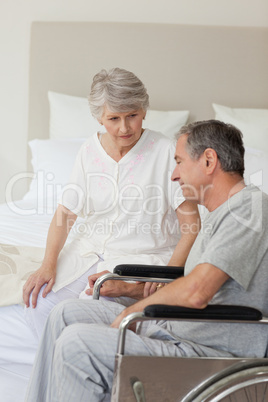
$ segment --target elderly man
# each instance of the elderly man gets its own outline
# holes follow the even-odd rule
[[[209,304],[230,304],[245,305],[258,308],[267,316],[268,312],[267,294],[268,290],[268,196],[252,185],[246,186],[243,180],[244,166],[244,150],[241,132],[234,127],[218,121],[211,120],[192,124],[184,127],[179,131],[175,157],[177,164],[171,180],[180,182],[185,199],[196,201],[206,207],[209,211],[187,260],[185,268],[185,276],[165,286],[155,293],[127,308],[113,302],[105,301],[66,301],[55,308],[49,317],[37,356],[28,390],[27,402],[46,401],[102,401],[111,391],[119,323],[129,313],[143,310],[149,304],[170,304],[202,309]],[[147,322],[137,325],[136,332],[128,330],[126,346],[127,354],[166,356],[256,356],[261,357],[265,355],[267,346],[267,329],[260,325],[236,324],[206,324],[194,322],[162,322],[156,323]]]

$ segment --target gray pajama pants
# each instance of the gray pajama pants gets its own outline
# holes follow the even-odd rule
[[[69,300],[62,302],[53,309],[48,319],[40,344],[30,380],[26,397],[26,402],[67,402],[76,401],[97,402],[110,400],[118,335],[118,330],[109,326],[115,318],[125,307],[119,304],[103,300]],[[161,338],[161,327],[154,323],[146,322],[139,326],[138,335],[131,331],[127,331],[126,346],[126,353],[136,355],[177,356],[186,356],[187,352],[182,345],[175,344],[174,340],[168,339],[163,334]],[[161,339],[155,339],[156,334]]]

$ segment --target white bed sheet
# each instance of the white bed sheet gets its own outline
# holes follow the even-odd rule
[[[23,402],[37,346],[37,342],[24,319],[23,308],[21,305],[11,305],[13,306],[0,307],[0,398],[1,402]],[[29,211],[36,208],[36,202],[32,201],[25,201],[21,200],[14,205],[10,205],[4,204],[0,205],[0,243],[19,245],[28,245],[40,247],[45,247],[47,233],[49,225],[53,215],[53,208],[39,208],[39,214],[29,214]]]
[[[24,401],[24,396],[32,367],[37,347],[37,341],[25,321],[23,313],[23,307],[19,305],[12,305],[14,306],[0,307],[0,320],[1,324],[0,333],[0,393],[2,402],[17,402]]]
[[[36,340],[24,319],[23,306],[19,305],[14,305],[0,308],[0,402],[23,402],[37,346]],[[22,246],[28,246],[45,247],[48,229],[55,210],[57,205],[54,199],[46,199],[45,205],[33,199],[20,200],[13,203],[0,205],[0,243]],[[72,233],[69,234],[68,242],[72,240]],[[82,220],[78,219],[77,224]]]
[[[8,204],[0,204],[0,243],[19,245],[28,245],[40,247],[45,247],[47,233],[50,222],[52,218],[54,209],[50,206],[40,206],[38,207],[36,201],[32,200],[22,200]]]

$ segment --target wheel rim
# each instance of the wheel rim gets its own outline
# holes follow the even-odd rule
[[[211,385],[205,390],[201,392],[192,399],[188,399],[197,402],[202,402],[239,401],[261,402],[268,401],[268,367],[256,367],[244,370],[243,370],[225,377]]]

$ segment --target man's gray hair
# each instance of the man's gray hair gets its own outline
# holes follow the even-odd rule
[[[94,76],[89,97],[89,102],[92,116],[99,120],[100,120],[104,112],[104,107],[107,107],[110,112],[119,113],[129,112],[135,110],[142,109],[146,112],[149,106],[149,97],[146,88],[139,78],[135,76],[132,72],[119,68],[114,68],[108,71],[104,69],[102,70]]]
[[[177,135],[177,138],[185,134],[187,135],[187,149],[190,156],[195,159],[199,159],[199,158],[207,148],[215,149],[223,171],[237,173],[243,178],[244,172],[244,155],[245,151],[241,131],[231,124],[227,124],[216,120],[208,120],[193,123],[182,127]]]

